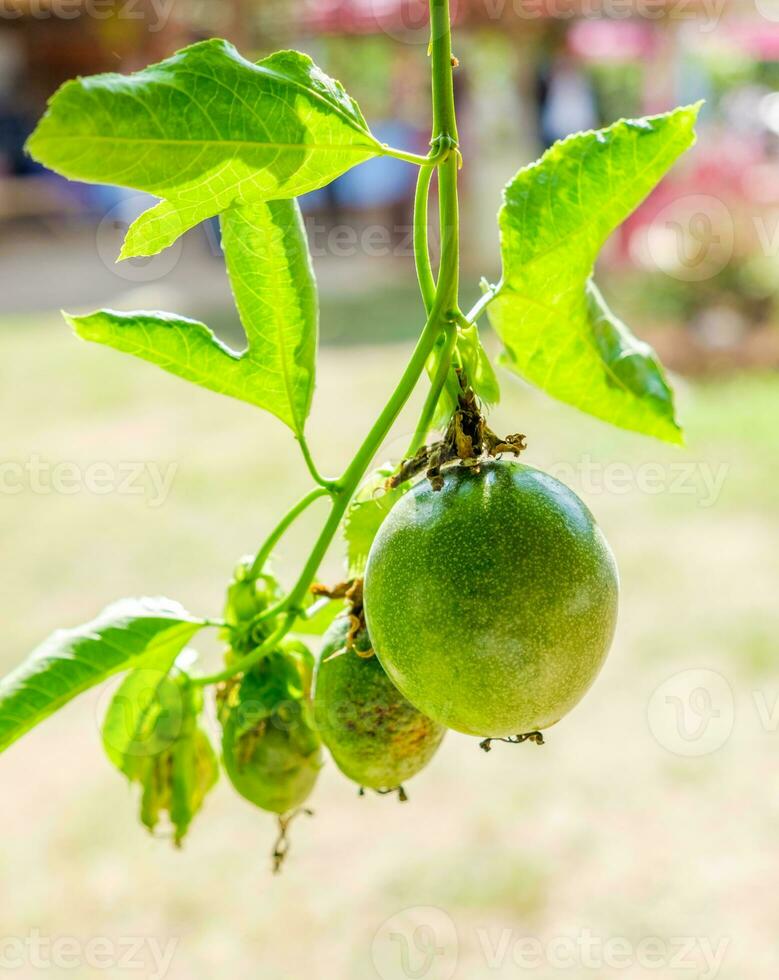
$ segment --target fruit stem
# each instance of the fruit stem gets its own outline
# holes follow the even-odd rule
[[[300,807],[287,814],[279,815],[277,819],[278,833],[272,853],[273,873],[276,874],[280,873],[290,848],[289,831],[290,824],[294,818],[302,813],[308,816],[313,816],[313,811],[304,807]]]
[[[445,331],[444,347],[441,353],[435,375],[431,383],[431,387],[425,402],[414,434],[406,452],[406,458],[413,457],[418,450],[425,442],[433,422],[442,391],[447,381],[452,361],[452,357],[457,337],[456,325],[450,322],[446,324]]]
[[[514,744],[521,744],[526,741],[530,741],[538,745],[545,745],[544,735],[539,731],[532,731],[532,732],[506,737],[489,737],[480,742],[479,746],[483,751],[487,752],[491,751],[491,742],[498,741]]]

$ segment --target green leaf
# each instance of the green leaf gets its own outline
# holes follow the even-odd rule
[[[240,204],[298,196],[326,184],[355,165],[386,151],[370,132],[356,103],[305,55],[292,51],[278,52],[256,64],[245,59],[226,41],[214,39],[194,44],[163,61],[128,76],[112,73],[68,81],[54,96],[26,148],[37,161],[71,179],[122,185],[150,193],[167,201],[139,220],[131,229],[121,257],[153,254],[198,222]]]
[[[103,745],[108,757],[117,769],[130,779],[140,779],[146,760],[170,747],[181,732],[184,705],[180,687],[170,676],[173,658],[168,664],[160,668],[144,668],[131,671],[123,680],[113,697],[105,717],[102,730]]]
[[[590,279],[596,257],[609,235],[649,193],[684,150],[694,143],[694,127],[699,105],[644,119],[621,121],[606,129],[574,135],[554,145],[538,162],[520,171],[504,190],[504,202],[499,215],[504,275],[488,308],[490,320],[506,347],[503,362],[517,373],[555,397],[610,423],[679,444],[682,433],[675,418],[672,392],[652,348],[636,340],[625,326],[610,313]]]
[[[275,414],[297,434],[302,434],[314,391],[318,328],[318,306],[316,285],[304,226],[297,202],[283,200],[248,208],[230,210],[221,216],[223,250],[234,296],[249,345],[247,354],[254,368],[252,383],[255,390],[262,392],[263,406]]]
[[[190,615],[180,604],[162,598],[123,599],[108,607],[94,620],[74,629],[57,631],[32,653],[24,663],[0,682],[0,752],[76,696],[121,670],[142,666],[158,666],[176,656],[206,621]]]
[[[173,837],[176,847],[180,846],[192,821],[218,777],[218,761],[209,738],[198,723],[203,707],[202,693],[191,685],[183,673],[175,680],[170,678],[157,689],[159,697],[150,701],[147,715],[151,736],[160,747],[157,751],[147,752],[127,767],[120,766],[123,772],[142,786],[140,820],[151,832],[155,830],[163,813],[167,813],[174,832]],[[178,688],[178,699],[175,711],[175,729],[171,724],[170,714],[171,688]]]
[[[200,322],[167,313],[138,311],[127,313],[105,310],[82,316],[63,315],[80,337],[132,354],[210,390],[234,397],[272,412],[298,435],[302,434],[314,389],[318,323],[316,287],[300,212],[295,200],[253,204],[251,209],[232,209],[222,217],[226,263],[249,346],[243,353],[234,352]]]
[[[368,476],[348,507],[344,520],[343,531],[346,544],[348,574],[350,578],[361,576],[364,572],[371,545],[381,525],[394,504],[409,489],[407,484],[391,490],[384,489],[385,480],[395,472],[396,467],[386,464],[375,470]]]
[[[197,727],[189,734],[178,739],[172,748],[170,818],[174,831],[174,844],[180,847],[194,817],[202,807],[206,796],[217,782],[219,774],[218,758],[209,738],[202,728]]]
[[[128,229],[117,261],[134,257],[154,255],[173,244],[187,231],[196,226],[204,219],[202,209],[198,208],[181,211],[168,201],[162,200],[134,220]],[[212,217],[206,213],[205,217]]]

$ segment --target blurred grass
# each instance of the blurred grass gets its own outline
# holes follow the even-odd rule
[[[754,694],[774,704],[779,623],[779,503],[776,441],[779,389],[774,378],[746,377],[709,385],[678,385],[689,446],[681,451],[602,426],[502,375],[504,400],[493,416],[494,429],[528,433],[527,461],[567,477],[597,515],[618,557],[623,583],[621,619],[615,646],[601,677],[581,706],[551,733],[544,748],[499,746],[485,756],[472,740],[450,734],[430,768],[410,784],[410,804],[372,797],[363,798],[328,765],[313,800],[317,818],[297,823],[289,867],[279,880],[267,872],[273,822],[220,785],[196,823],[183,854],[149,838],[137,824],[134,795],[101,757],[97,727],[105,695],[89,694],[1,756],[0,863],[4,879],[2,935],[145,936],[180,941],[169,975],[173,980],[326,978],[364,980],[375,975],[370,946],[380,924],[405,907],[436,905],[452,916],[459,936],[458,979],[519,976],[510,954],[499,968],[487,968],[481,935],[509,928],[512,937],[576,935],[585,928],[602,937],[691,936],[730,941],[720,979],[775,977],[779,967],[772,908],[779,881],[774,855],[779,797],[774,781],[776,732],[759,723]],[[217,613],[233,561],[256,545],[308,482],[290,435],[273,419],[170,378],[152,367],[76,341],[54,317],[0,321],[0,394],[4,422],[2,460],[176,464],[173,488],[162,506],[151,507],[149,495],[23,492],[0,494],[2,671],[13,666],[52,629],[85,620],[121,594],[165,593],[204,613]],[[410,344],[375,344],[417,317],[389,296],[344,307],[323,354],[310,437],[324,471],[342,468],[394,383]],[[721,672],[735,693],[734,734],[718,752],[699,758],[676,757],[657,743],[647,725],[647,705],[657,686],[679,670],[700,666]],[[287,578],[295,574],[322,512],[296,525],[279,552],[279,568]],[[418,395],[382,456],[398,457],[412,428]],[[643,492],[636,483],[647,464],[658,466],[663,492]],[[692,976],[689,969],[643,972],[636,967],[597,976]],[[322,573],[328,579],[341,573],[337,548]],[[685,488],[670,485],[683,465],[690,470]],[[602,478],[617,463],[624,467],[623,481]],[[725,480],[715,496],[706,483],[720,471]],[[101,975],[84,967],[78,978]]]

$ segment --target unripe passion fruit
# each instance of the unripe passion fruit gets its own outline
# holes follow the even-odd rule
[[[268,811],[285,814],[300,806],[308,797],[316,781],[321,764],[320,739],[314,728],[303,677],[296,659],[286,652],[273,652],[247,674],[221,711],[223,730],[223,758],[226,771],[236,790],[252,803]]]
[[[368,628],[375,651],[390,678],[411,702],[437,722],[470,735],[502,737],[544,729],[556,723],[580,700],[594,680],[608,652],[615,627],[618,591],[617,570],[611,550],[586,506],[569,488],[547,474],[514,461],[489,461],[476,471],[459,465],[446,471],[442,490],[436,492],[422,480],[394,505],[371,546],[364,583],[364,605]]]
[[[322,738],[342,773],[361,786],[383,791],[397,788],[427,765],[439,746],[445,729],[420,712],[398,691],[375,656],[361,657],[357,651],[370,649],[370,643],[364,631],[357,636],[354,649],[344,651],[349,630],[349,618],[341,617],[334,622],[325,635],[316,673],[315,690],[315,718]]]

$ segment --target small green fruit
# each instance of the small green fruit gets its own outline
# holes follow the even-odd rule
[[[221,711],[223,730],[222,748],[225,769],[235,789],[248,800],[261,808],[281,815],[288,813],[301,805],[310,795],[322,764],[320,740],[314,726],[308,701],[307,682],[297,657],[281,650],[271,654],[246,674]]]
[[[374,649],[390,678],[414,705],[441,724],[474,736],[503,737],[549,728],[575,706],[593,682],[607,654],[615,627],[618,591],[617,571],[611,550],[588,509],[570,489],[549,475],[515,461],[490,461],[476,471],[459,465],[445,472],[443,489],[436,492],[423,480],[396,503],[379,530],[370,550],[364,585],[364,608]]]
[[[349,618],[341,617],[334,622],[325,635],[316,673],[315,690],[315,718],[322,738],[342,772],[359,785],[377,790],[387,790],[399,787],[426,766],[440,745],[445,729],[421,713],[400,694],[375,656],[361,657],[354,649],[344,652],[349,626]],[[370,649],[370,642],[363,631],[356,639],[356,649]]]

